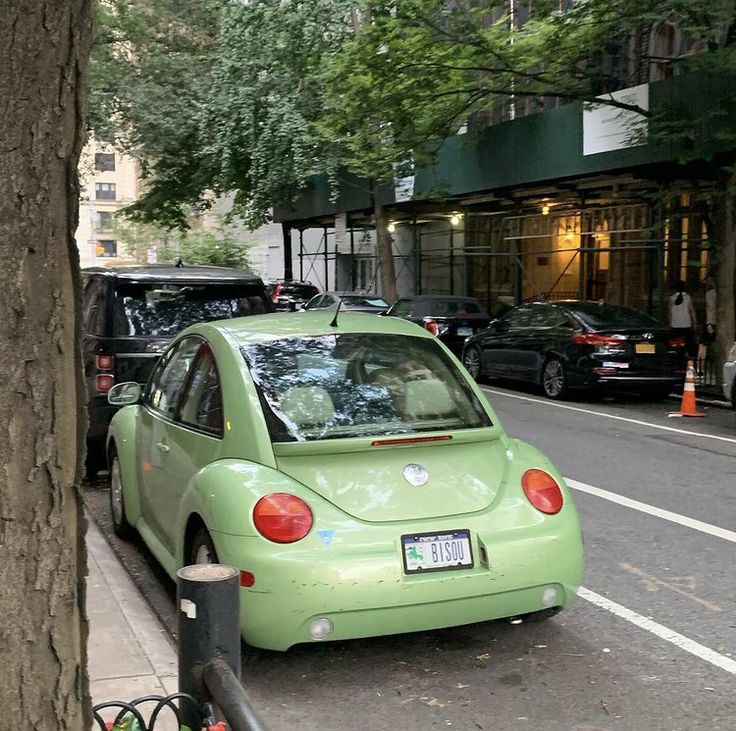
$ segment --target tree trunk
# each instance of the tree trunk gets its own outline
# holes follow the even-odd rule
[[[716,308],[716,363],[717,375],[720,382],[722,365],[735,337],[736,268],[736,169],[729,174],[724,184],[724,192],[715,198],[713,212],[713,225],[716,236],[715,261],[715,274],[717,299]]]
[[[396,281],[395,266],[393,254],[393,241],[388,226],[382,205],[379,203],[374,190],[374,213],[378,260],[381,278],[381,295],[391,303],[398,299]]]
[[[91,42],[92,0],[0,0],[0,187],[0,313],[0,370],[4,387],[0,393],[0,523],[0,651],[3,673],[0,694],[1,726],[56,731],[92,728],[86,665],[85,573],[84,522],[77,487],[81,470],[81,448],[84,426],[79,335],[79,263],[74,238],[78,212],[77,162],[84,134],[82,84]]]

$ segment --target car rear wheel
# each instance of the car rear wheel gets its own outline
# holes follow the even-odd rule
[[[109,497],[113,531],[121,539],[128,540],[133,537],[135,531],[128,521],[126,515],[124,493],[119,460],[114,451],[111,457]]]
[[[562,399],[566,396],[567,390],[567,380],[565,370],[561,361],[557,358],[552,357],[545,363],[542,374],[542,386],[545,396],[551,399]]]
[[[211,537],[207,529],[202,526],[197,529],[190,544],[187,554],[187,564],[212,564],[219,563],[219,561],[215,547]]]
[[[476,381],[480,381],[482,376],[480,350],[475,346],[469,346],[463,354],[463,364],[471,376]]]

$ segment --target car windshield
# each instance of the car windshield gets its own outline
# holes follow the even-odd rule
[[[265,313],[271,310],[260,288],[246,284],[238,285],[203,284],[185,285],[168,282],[118,282],[115,308],[115,328],[118,336],[172,337],[185,327],[195,323]]]
[[[342,295],[341,298],[346,305],[353,306],[387,308],[391,305],[380,297],[365,295]]]
[[[440,316],[449,316],[469,314],[480,314],[483,312],[478,303],[472,301],[454,300],[438,300],[434,301],[430,301],[428,307],[431,315]]]
[[[433,340],[400,335],[372,334],[345,334],[297,338],[285,338],[265,343],[243,346],[242,350],[259,393],[271,436],[274,442],[315,440],[414,433],[490,426],[490,420],[465,378]]]
[[[579,317],[585,325],[594,330],[605,330],[621,328],[629,329],[644,328],[660,328],[664,327],[663,323],[651,316],[637,309],[619,306],[595,303],[583,303],[567,306],[568,310]]]

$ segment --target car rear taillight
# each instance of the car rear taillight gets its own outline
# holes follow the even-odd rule
[[[574,333],[572,336],[572,340],[577,344],[599,346],[622,345],[627,336],[621,335],[603,335],[592,333]]]
[[[274,303],[277,302],[278,298],[280,295],[283,289],[283,284],[280,283],[275,286],[272,296],[272,300]]]
[[[101,370],[104,371],[108,370],[112,370],[114,365],[114,357],[111,355],[97,355],[95,360],[97,370]]]
[[[286,493],[272,493],[261,498],[256,504],[253,511],[253,521],[258,532],[266,538],[276,543],[290,543],[298,541],[305,537],[311,529],[313,524],[313,517],[311,509],[303,500],[296,496]]]
[[[423,325],[425,329],[435,336],[439,336],[439,331],[440,329],[438,323],[434,319],[430,318],[424,318]]]
[[[667,340],[667,346],[670,348],[686,348],[686,338],[681,335],[671,337],[671,338]]]
[[[111,374],[98,374],[95,379],[95,388],[98,393],[105,393],[109,392],[112,388],[115,382],[114,376]]]
[[[537,469],[529,469],[523,474],[521,482],[524,493],[531,504],[540,511],[546,514],[557,514],[563,507],[563,496],[559,486],[553,477],[543,470]]]

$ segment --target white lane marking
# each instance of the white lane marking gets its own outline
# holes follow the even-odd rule
[[[566,477],[565,480],[568,486],[572,488],[648,514],[732,542],[736,543],[736,532],[707,523],[651,505]]]
[[[582,413],[630,423],[661,430],[689,436],[693,436],[721,441],[729,443],[736,444],[736,438],[704,433],[657,424],[640,420],[573,406],[545,399],[538,399],[488,388],[482,388],[488,393],[496,395],[545,405]]]
[[[639,627],[701,659],[736,676],[736,660],[725,656],[646,617],[583,587],[579,587],[577,592],[580,597],[605,610]]]

